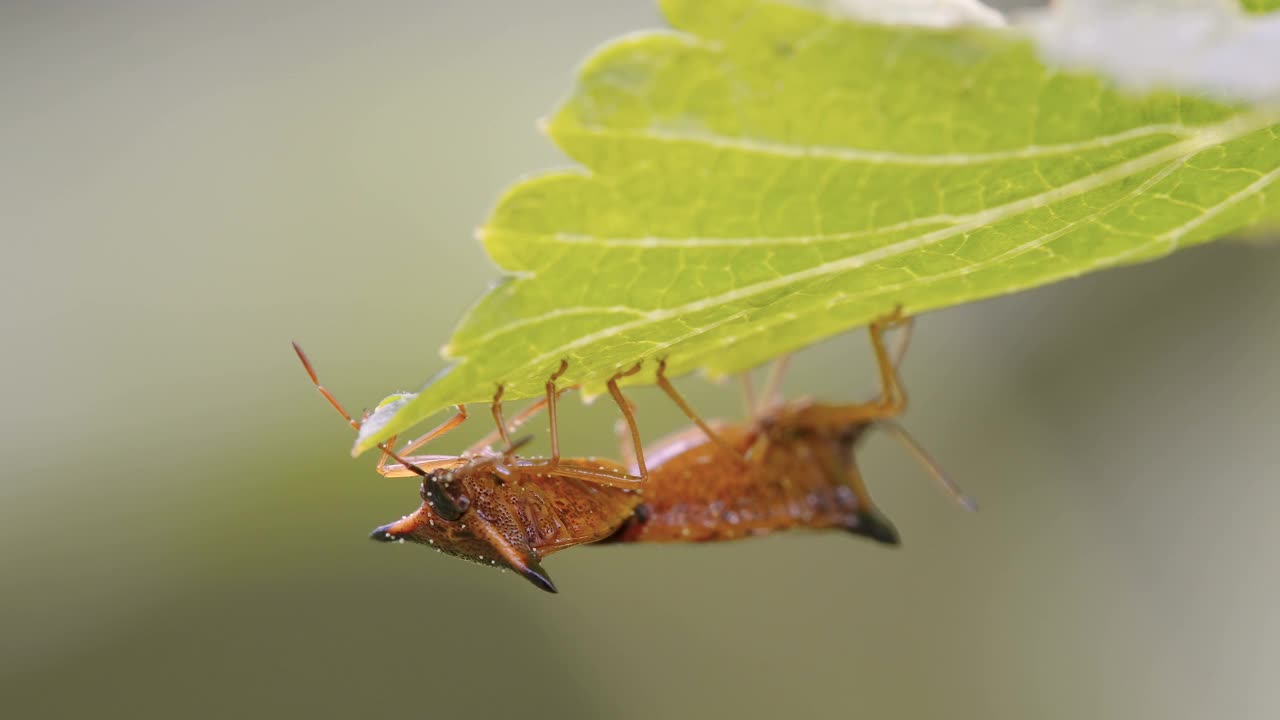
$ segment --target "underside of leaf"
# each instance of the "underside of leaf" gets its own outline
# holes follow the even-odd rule
[[[1053,70],[1040,63],[1030,42],[1008,30],[867,25],[784,2],[756,0],[668,0],[663,9],[676,31],[633,35],[605,47],[585,64],[573,93],[547,123],[548,134],[581,168],[522,180],[501,199],[480,235],[488,252],[508,277],[471,309],[444,351],[453,364],[417,395],[382,406],[359,435],[357,453],[451,404],[487,401],[500,383],[508,399],[536,396],[563,359],[569,364],[561,382],[596,390],[619,369],[645,363],[629,383],[652,383],[657,360],[666,358],[671,376],[702,368],[714,375],[738,371],[860,325],[900,304],[912,314],[1029,288],[1099,269],[1147,260],[1280,215],[1274,182],[1280,175],[1279,111],[1231,106],[1165,92],[1129,97],[1096,77]]]

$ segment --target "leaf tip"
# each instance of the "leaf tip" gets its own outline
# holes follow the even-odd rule
[[[351,452],[353,458],[376,446],[399,429],[392,423],[401,422],[398,417],[400,413],[417,395],[410,393],[396,393],[383,399],[374,410],[363,422],[358,430],[357,438]]]

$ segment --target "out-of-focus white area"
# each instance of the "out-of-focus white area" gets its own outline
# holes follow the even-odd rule
[[[896,0],[890,3],[879,0],[807,0],[810,4],[818,6],[830,13],[879,23],[917,25],[932,27],[947,27],[969,25],[996,27],[1004,26],[1006,22],[1001,12],[978,0]]]
[[[1020,15],[1019,24],[1030,32],[1047,61],[1069,69],[1097,71],[1136,91],[1177,90],[1204,93],[1229,101],[1273,103],[1280,99],[1280,15],[1249,15],[1231,0],[1059,0],[1046,9]]]

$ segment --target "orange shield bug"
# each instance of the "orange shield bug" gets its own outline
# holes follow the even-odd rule
[[[457,427],[468,417],[462,405],[455,416],[398,451],[390,449],[396,438],[377,446],[383,451],[376,470],[385,477],[419,475],[422,504],[415,512],[374,530],[370,537],[383,542],[412,542],[433,547],[441,552],[489,566],[513,570],[543,590],[557,592],[540,559],[557,550],[607,538],[634,512],[646,472],[641,455],[636,476],[617,462],[595,458],[561,458],[555,409],[560,392],[555,383],[568,366],[563,362],[546,383],[546,396],[509,425],[503,419],[501,386],[490,407],[504,449],[498,454],[486,450],[491,438],[485,438],[459,456],[406,456],[413,450]],[[544,406],[549,412],[552,453],[550,458],[521,458],[514,453],[519,443],[511,443],[508,432]],[[316,388],[355,430],[361,426],[321,384],[308,358],[295,343],[294,348]],[[639,438],[630,405],[618,389],[617,380],[638,370],[639,366],[617,374],[606,383],[635,438]]]
[[[884,331],[904,324],[903,352],[909,335],[909,321],[896,312],[872,323],[869,330],[881,380],[881,396],[863,404],[830,405],[803,398],[783,403],[775,399],[785,360],[778,361],[760,406],[748,400],[750,418],[745,423],[707,422],[698,416],[665,377],[663,364],[659,365],[658,384],[696,425],[651,446],[643,503],[614,540],[642,542],[728,540],[792,528],[841,529],[889,545],[899,544],[897,529],[874,505],[855,461],[854,449],[871,428],[884,428],[905,442],[939,482],[966,508],[975,506],[894,419],[906,409],[906,399],[896,366],[884,344]]]

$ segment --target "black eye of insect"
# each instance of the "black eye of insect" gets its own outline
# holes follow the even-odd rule
[[[440,475],[434,474],[428,478],[424,478],[420,492],[422,498],[434,511],[441,519],[451,522],[459,520],[469,507],[470,503],[469,499],[464,495],[450,491],[449,487],[453,478],[449,475]]]

